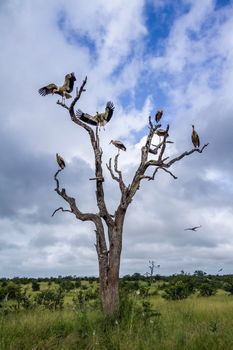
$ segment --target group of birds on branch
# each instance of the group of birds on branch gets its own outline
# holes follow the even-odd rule
[[[112,144],[116,147],[118,148],[118,155],[120,150],[126,151],[126,147],[125,146],[121,141],[116,140],[112,140],[111,139],[110,144]],[[60,156],[57,152],[56,155],[56,159],[59,166],[62,170],[66,167],[65,161],[62,156]]]
[[[59,86],[54,83],[51,83],[39,89],[38,91],[41,96],[45,96],[51,94],[59,94],[62,98],[62,103],[65,103],[65,99],[68,99],[72,97],[70,94],[73,90],[76,79],[75,75],[73,72],[65,75],[63,86]],[[91,115],[82,111],[81,109],[77,109],[76,115],[80,120],[88,124],[93,125],[100,128],[105,126],[111,119],[115,108],[113,102],[108,101],[105,108],[105,111],[101,113],[97,112],[95,115]],[[194,147],[200,147],[200,140],[198,135],[192,124],[192,133],[191,137]],[[112,140],[109,142],[118,148],[118,154],[120,150],[126,151],[126,147],[121,141],[117,140]],[[169,136],[167,131],[163,129],[157,129],[155,132],[157,136],[162,137]],[[56,154],[58,164],[62,170],[65,166],[64,160],[60,155]],[[158,110],[155,115],[155,119],[156,123],[159,123],[163,115],[163,110]],[[156,148],[148,150],[150,153],[157,154],[158,150],[164,142],[161,142],[157,145],[152,145]],[[174,143],[171,141],[167,141],[166,139],[165,143]]]
[[[195,129],[194,125],[192,125],[192,130],[191,139],[193,144],[195,148],[199,148],[200,146],[200,139],[198,134]],[[159,123],[163,115],[163,111],[162,110],[158,110],[155,115],[155,120],[157,124]],[[160,137],[165,136],[169,136],[169,135],[166,130],[162,129],[157,129],[156,131],[156,135],[157,135]],[[156,153],[156,149],[154,150],[150,150],[150,153]],[[168,141],[165,142],[168,143],[172,143],[174,142]],[[158,147],[158,146],[159,145],[155,146]],[[160,146],[161,148],[161,145]]]
[[[62,96],[62,103],[65,103],[65,99],[71,98],[72,96],[70,94],[73,90],[76,79],[75,74],[72,72],[65,76],[64,84],[61,86],[56,85],[55,83],[51,83],[39,89],[38,91],[41,96],[45,96],[51,94],[57,94]],[[93,116],[87,113],[86,113],[79,109],[77,110],[76,115],[80,120],[88,124],[96,126],[100,128],[105,126],[111,119],[113,115],[114,109],[115,108],[113,102],[108,101],[105,108],[105,111],[101,113],[98,112]],[[117,140],[111,140],[110,145],[111,143],[118,148],[118,152],[121,150],[126,151],[126,147],[121,141]],[[65,165],[64,159],[60,155],[56,154],[57,163],[61,169],[64,169]]]
[[[54,83],[51,83],[39,89],[38,91],[41,96],[45,96],[51,94],[59,94],[62,98],[62,103],[65,104],[65,99],[69,99],[73,96],[70,95],[73,90],[76,79],[74,72],[67,74],[66,73],[63,85],[59,86]],[[91,115],[82,111],[81,109],[77,109],[76,115],[80,120],[90,125],[94,125],[98,128],[104,127],[111,119],[115,108],[113,102],[108,101],[105,108],[105,111],[101,113],[97,112],[95,115]],[[159,138],[164,137],[163,141],[156,145],[151,144],[156,148],[153,149],[149,148],[149,152],[156,155],[161,146],[165,143],[174,143],[166,139],[169,135],[167,130],[157,128],[155,133]],[[191,139],[193,144],[195,148],[200,148],[200,141],[199,136],[192,124],[192,130]],[[117,140],[111,140],[110,143],[114,145],[118,150],[118,155],[121,150],[126,152],[126,147],[121,141]],[[66,166],[65,162],[62,156],[56,153],[56,159],[59,166],[62,171]],[[155,115],[155,122],[158,124],[162,118],[163,114],[163,110],[158,110]],[[201,226],[195,226],[184,229],[196,232]]]

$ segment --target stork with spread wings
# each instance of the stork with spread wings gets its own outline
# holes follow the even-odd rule
[[[67,99],[73,97],[69,94],[73,91],[74,83],[76,80],[76,78],[73,72],[68,74],[65,77],[64,84],[61,86],[57,86],[56,84],[52,83],[39,89],[38,91],[41,96],[45,96],[49,94],[54,94],[54,93],[59,95],[62,96],[62,100],[63,104],[65,102],[65,98]]]
[[[112,117],[114,110],[114,104],[110,101],[108,101],[106,105],[105,110],[103,113],[98,113],[98,112],[93,116],[87,113],[84,113],[82,110],[78,109],[76,113],[77,117],[82,121],[86,122],[87,124],[103,127],[109,122]]]

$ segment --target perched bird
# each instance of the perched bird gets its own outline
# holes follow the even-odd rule
[[[195,233],[197,229],[201,227],[201,225],[199,226],[193,227],[184,229],[184,230],[188,230],[195,231]]]
[[[158,110],[155,116],[155,120],[157,124],[161,119],[163,114],[163,110]]]
[[[169,135],[166,130],[162,129],[158,129],[154,132],[159,136],[165,136],[165,135],[169,136]]]
[[[121,141],[115,140],[111,140],[110,143],[111,145],[111,143],[116,147],[118,148],[118,153],[120,149],[121,150],[126,151],[126,147],[125,146]]]
[[[105,126],[107,122],[109,122],[112,117],[114,109],[115,108],[113,103],[110,101],[108,101],[106,105],[105,110],[103,113],[98,113],[97,111],[96,115],[93,116],[83,112],[82,110],[78,109],[76,113],[76,114],[79,118],[81,120],[91,125],[93,125],[101,127],[101,126],[104,127]]]
[[[52,83],[39,89],[38,91],[41,96],[45,96],[49,94],[57,94],[61,96],[62,96],[62,101],[64,104],[65,98],[67,99],[73,97],[69,94],[73,91],[74,83],[76,80],[76,78],[73,72],[68,74],[65,77],[64,84],[61,86],[57,86],[56,84]]]
[[[200,147],[200,140],[198,135],[194,128],[194,125],[192,125],[192,130],[193,128],[192,133],[191,137],[192,141],[192,142],[195,148],[198,147]]]
[[[64,169],[66,165],[65,166],[65,162],[63,158],[57,153],[56,154],[56,159],[58,164],[61,169]]]

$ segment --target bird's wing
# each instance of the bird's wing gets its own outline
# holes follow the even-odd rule
[[[58,88],[56,84],[52,83],[39,89],[38,91],[40,95],[45,96],[49,94],[52,94],[53,90]]]
[[[107,114],[107,119],[106,117],[107,122],[110,121],[110,120],[112,117],[114,111],[114,107],[115,108],[113,103],[110,101],[108,101],[106,105],[105,111]]]
[[[95,116],[94,117],[88,114],[89,113],[84,113],[82,110],[78,109],[76,113],[77,117],[81,120],[89,124],[97,126],[98,124],[98,123]]]
[[[122,150],[126,151],[126,148],[124,144],[120,141],[116,141],[116,146],[120,148]]]
[[[63,83],[63,88],[65,88],[66,92],[70,93],[71,92],[73,91],[74,83],[75,80],[76,82],[76,78],[74,74],[75,73],[70,73],[65,76],[64,85]]]

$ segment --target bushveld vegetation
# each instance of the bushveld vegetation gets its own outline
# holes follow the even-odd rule
[[[203,349],[220,350],[233,348],[233,337],[232,333],[233,321],[232,315],[233,301],[233,275],[216,276],[208,275],[201,271],[196,271],[193,275],[182,273],[168,277],[157,275],[152,278],[137,274],[124,276],[120,281],[121,304],[119,311],[109,318],[102,314],[99,296],[99,285],[98,278],[92,277],[81,278],[74,276],[35,279],[27,278],[0,279],[0,350],[15,349],[30,350],[49,349],[130,349],[190,350]]]

